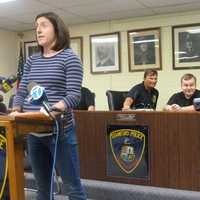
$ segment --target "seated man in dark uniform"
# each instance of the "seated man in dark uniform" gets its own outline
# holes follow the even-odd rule
[[[0,95],[0,113],[6,113],[7,112],[7,108],[5,104],[3,102],[3,95]]]
[[[141,83],[134,86],[129,92],[124,102],[122,110],[137,109],[156,109],[157,101],[159,94],[158,90],[156,89],[155,88],[157,81],[158,74],[156,70],[150,69],[149,69],[145,71],[144,76],[144,81]]]
[[[86,87],[82,87],[81,90],[81,99],[79,104],[77,108],[77,109],[82,110],[95,111],[95,97],[94,93],[93,93],[87,88]]]
[[[193,99],[196,98],[200,98],[200,90],[197,90],[196,87],[196,78],[193,74],[187,73],[188,74],[184,74],[181,78],[181,87],[182,91],[177,93],[173,94],[168,101],[166,106],[165,106],[164,110],[169,111],[194,111],[195,109],[193,105]]]

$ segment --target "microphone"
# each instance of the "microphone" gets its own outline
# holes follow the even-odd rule
[[[42,105],[45,110],[49,115],[52,119],[55,119],[55,115],[54,117],[51,112],[53,111],[62,114],[63,112],[59,108],[53,107],[51,108],[48,102],[48,98],[46,94],[45,89],[44,87],[40,86],[35,82],[34,83],[33,81],[28,84],[27,89],[29,93],[29,95],[28,102],[34,105]]]
[[[17,80],[17,77],[13,75],[9,76],[8,78],[0,77],[0,90],[4,92],[5,93],[6,93],[12,89],[14,85]]]
[[[29,93],[29,95],[28,102],[34,105],[42,105],[47,113],[51,116],[50,112],[52,111],[52,110],[48,102],[48,100],[45,90],[45,88],[40,86],[35,82],[34,83],[33,81],[28,84],[27,89]]]
[[[196,111],[200,111],[200,98],[194,98],[193,100],[193,104]]]

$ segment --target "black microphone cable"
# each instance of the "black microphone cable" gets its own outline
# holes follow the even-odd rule
[[[63,118],[62,120],[63,112],[59,109],[54,107],[50,110],[56,112],[59,112],[59,119],[58,117],[54,117],[55,126],[55,130],[53,132],[53,137],[56,136],[55,140],[55,144],[53,156],[53,160],[51,176],[50,194],[50,200],[53,200],[54,194],[54,178],[56,174],[56,167],[55,169],[56,159],[58,143],[59,134],[61,131],[61,129],[63,127],[59,127],[62,126],[63,121],[62,122]],[[51,116],[53,116],[52,113]]]
[[[50,200],[53,200],[54,194],[54,179],[56,171],[55,167],[56,159],[57,150],[58,142],[59,134],[60,130],[59,127],[59,123],[57,119],[55,119],[56,130],[55,131],[53,135],[53,138],[55,134],[56,135],[55,142],[55,144],[53,156],[53,162],[52,167],[51,178],[50,193]]]
[[[60,132],[61,132],[63,120],[62,117],[64,113],[59,109],[54,107],[49,110],[48,108],[50,108],[47,102],[43,105],[43,106],[45,110],[48,114],[50,118],[54,120],[55,125],[55,129],[53,129],[53,133],[52,137],[55,137],[55,145],[53,154],[53,158],[52,169],[51,176],[50,193],[50,200],[53,200],[54,198],[54,178],[56,174],[56,170],[55,166],[56,162],[57,149],[58,145],[58,140]],[[59,117],[54,116],[51,112],[53,111],[54,112],[58,112]],[[47,108],[46,106],[47,104]]]

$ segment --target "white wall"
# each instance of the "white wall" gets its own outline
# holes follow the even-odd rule
[[[0,30],[0,76],[3,76],[8,77],[9,75],[16,74],[17,69],[18,57],[18,38],[17,33],[8,31]],[[14,92],[14,88],[13,90],[5,94],[4,95],[1,91],[0,93],[3,94],[5,102],[7,105],[10,94]]]
[[[79,25],[69,27],[70,29],[71,37],[79,36],[83,36],[83,54],[84,76],[84,85],[90,88],[96,95],[96,106],[98,110],[108,110],[107,101],[105,93],[107,89],[120,90],[128,90],[134,85],[142,81],[143,77],[143,72],[128,72],[128,59],[127,36],[127,30],[148,28],[161,27],[161,38],[162,60],[162,69],[159,73],[159,79],[157,87],[160,92],[160,96],[158,102],[158,109],[162,109],[168,99],[172,94],[180,89],[180,77],[185,73],[189,72],[195,74],[198,80],[200,74],[200,69],[190,70],[172,70],[172,38],[171,27],[174,25],[200,23],[200,12],[186,12],[188,13],[183,13],[150,17],[138,18],[122,20],[109,21],[98,23]],[[94,75],[90,73],[90,55],[89,36],[95,34],[114,32],[119,31],[121,35],[121,73],[105,74],[96,74]],[[26,32],[24,37],[24,41],[29,41],[34,40],[34,32]],[[198,81],[197,84],[200,89],[200,82]]]

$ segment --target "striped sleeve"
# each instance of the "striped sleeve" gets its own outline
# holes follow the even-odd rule
[[[78,107],[77,106],[80,100],[81,92],[80,92],[82,81],[83,76],[83,72],[82,65],[79,58],[76,55],[72,54],[71,54],[65,62],[65,67],[66,85],[66,95],[63,99],[65,103],[67,109]]]
[[[28,78],[30,71],[31,62],[31,58],[28,58],[26,64],[24,66],[24,71],[23,76],[20,82],[19,87],[17,90],[16,95],[14,99],[13,105],[15,106],[19,106],[22,107],[24,102],[24,100],[28,94],[27,88],[28,82]]]

